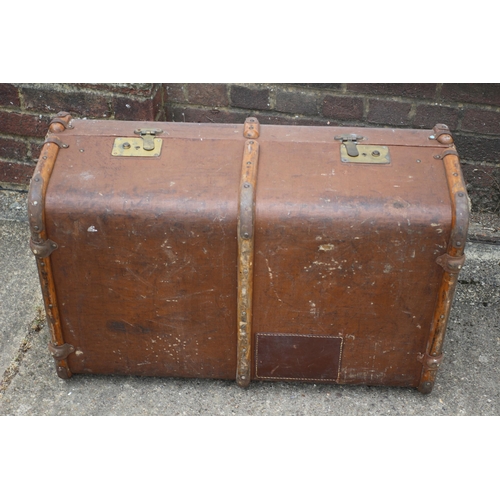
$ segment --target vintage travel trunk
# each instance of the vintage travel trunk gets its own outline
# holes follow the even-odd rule
[[[121,374],[232,379],[244,387],[252,380],[294,381],[417,387],[423,393],[431,392],[442,357],[442,346],[458,274],[463,264],[469,213],[468,199],[453,139],[445,124],[425,130],[260,125],[254,117],[241,124],[209,124],[76,120],[61,112],[51,123],[30,187],[29,210],[32,249],[36,257],[51,334],[50,351],[55,358],[58,376],[65,378],[77,373]]]

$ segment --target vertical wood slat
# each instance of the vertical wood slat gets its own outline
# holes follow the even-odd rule
[[[40,156],[31,181],[28,197],[28,211],[32,242],[40,243],[46,241],[48,237],[45,222],[45,199],[47,189],[60,147],[54,139],[52,134],[62,133],[67,128],[73,128],[70,124],[72,117],[67,112],[58,114],[51,122],[46,141],[41,151]],[[56,289],[53,276],[50,256],[39,256],[35,253],[41,287],[51,338],[52,346],[56,348],[65,344],[62,331]],[[66,359],[55,359],[57,373],[60,378],[67,379],[72,375]]]
[[[423,393],[430,393],[433,388],[438,368],[442,358],[442,348],[448,321],[450,314],[459,272],[461,266],[453,270],[444,266],[445,270],[439,292],[426,354],[422,356],[423,368],[418,390]],[[443,154],[443,161],[448,184],[451,203],[452,223],[452,230],[446,254],[440,258],[445,260],[463,257],[467,236],[469,217],[469,203],[458,156],[453,148]]]
[[[237,236],[238,240],[238,268],[237,339],[237,367],[236,380],[239,386],[244,387],[248,386],[251,376],[252,316],[253,272],[254,253],[255,199],[259,146],[256,140],[246,140],[243,156],[239,203]]]

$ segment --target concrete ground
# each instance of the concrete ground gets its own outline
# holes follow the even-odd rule
[[[231,381],[77,375],[66,381],[58,378],[47,346],[49,335],[45,322],[35,260],[28,246],[29,234],[26,213],[26,193],[0,189],[0,270],[2,286],[0,290],[0,415],[288,415],[431,415],[500,415],[500,245],[484,241],[499,241],[500,227],[496,216],[474,217],[467,252],[466,264],[460,276],[444,347],[445,354],[433,392],[425,396],[412,389],[283,383],[253,382],[247,390],[240,389]]]

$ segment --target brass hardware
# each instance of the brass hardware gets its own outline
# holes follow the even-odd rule
[[[344,163],[355,163],[378,164],[389,164],[391,161],[389,149],[387,146],[371,145],[361,145],[354,143],[345,142],[341,144],[341,161]],[[353,144],[358,154],[354,156],[350,154],[348,144]]]
[[[136,129],[133,133],[138,134],[143,138],[144,143],[143,148],[147,151],[153,151],[155,147],[154,144],[154,136],[163,132],[161,129]]]
[[[162,145],[162,139],[156,138],[150,134],[141,137],[121,138],[116,138],[113,145],[112,154],[113,156],[126,157],[156,157],[160,156]],[[152,149],[146,149],[146,147],[150,148]]]
[[[341,140],[346,149],[347,153],[350,157],[358,157],[359,153],[357,146],[357,141],[363,140],[365,138],[359,135],[353,134],[346,134],[339,136],[335,136],[334,140]]]

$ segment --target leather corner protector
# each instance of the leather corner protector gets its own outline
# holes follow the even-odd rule
[[[458,257],[453,257],[448,254],[443,254],[436,259],[436,263],[440,265],[447,273],[454,274],[458,274],[463,267],[465,260],[465,255],[457,256]]]
[[[50,123],[50,125],[55,124],[61,124],[64,128],[65,130],[66,128],[70,129],[74,128],[72,124],[68,123],[64,120],[61,118],[55,117],[57,118],[52,119]]]
[[[58,248],[58,244],[49,239],[42,241],[37,242],[32,239],[30,241],[30,247],[34,255],[39,258],[45,258],[49,256],[52,252]]]
[[[443,159],[447,156],[450,155],[452,155],[458,157],[460,157],[459,156],[456,150],[452,149],[449,149],[440,154],[442,160]]]
[[[70,378],[71,378],[72,374],[68,367],[64,366],[57,366],[56,368],[56,372],[59,377],[60,378],[66,380]]]
[[[75,127],[71,124],[72,118],[70,113],[64,111],[57,113],[57,114],[51,121],[49,125],[49,132],[62,131],[59,129],[53,126],[57,124],[63,127],[63,131],[66,129],[72,129]]]
[[[62,142],[59,137],[53,136],[52,137],[48,137],[44,142],[44,144],[48,143],[52,143],[56,144],[59,148],[61,148],[65,149],[69,147],[69,145],[65,143]]]
[[[431,393],[434,386],[434,381],[430,380],[428,380],[420,383],[418,387],[419,392],[425,395],[429,394]]]
[[[423,354],[419,354],[417,357],[417,360],[422,363],[427,370],[437,370],[439,367],[441,363],[443,358],[443,354],[441,354],[437,356],[432,356],[427,353]]]
[[[53,357],[57,361],[61,361],[66,359],[71,353],[75,352],[75,346],[66,343],[59,346],[52,344],[54,343],[49,343],[48,346],[49,350]]]

